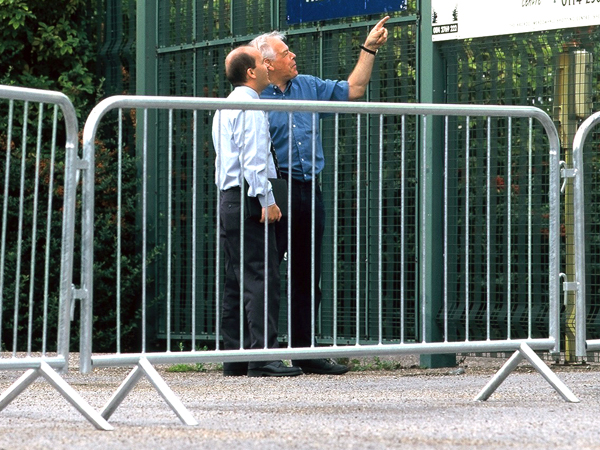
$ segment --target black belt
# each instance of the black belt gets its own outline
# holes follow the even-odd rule
[[[240,190],[240,186],[236,186],[223,190],[221,190],[222,193],[231,192],[239,192]]]

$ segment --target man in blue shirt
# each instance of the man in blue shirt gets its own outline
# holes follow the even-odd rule
[[[291,196],[291,246],[288,250],[291,258],[291,342],[293,347],[310,347],[313,343],[311,307],[314,294],[314,310],[317,314],[321,299],[320,280],[321,275],[322,243],[325,221],[325,211],[319,184],[315,183],[315,202],[314,237],[312,233],[312,216],[313,178],[317,178],[324,166],[324,156],[318,126],[313,130],[313,113],[294,113],[290,129],[288,113],[271,111],[269,117],[271,138],[276,151],[280,169],[284,178],[289,179],[290,170],[292,175]],[[284,42],[284,35],[276,31],[264,34],[254,39],[250,44],[260,50],[268,65],[271,84],[261,92],[262,99],[304,100],[321,100],[344,101],[358,99],[364,95],[370,78],[377,51],[386,41],[388,32],[384,25],[390,17],[386,16],[373,27],[361,48],[359,58],[347,81],[323,80],[317,77],[298,74],[295,55]],[[301,367],[304,373],[331,374],[342,374],[348,372],[348,367],[325,359],[295,360],[293,365]],[[311,289],[313,282],[311,271],[312,254],[311,244],[314,238],[314,293]],[[280,255],[285,253],[287,242],[278,243]],[[314,156],[315,162],[313,168],[313,137],[316,150]],[[291,162],[289,157],[291,144]]]

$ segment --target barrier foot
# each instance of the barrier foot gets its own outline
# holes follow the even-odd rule
[[[524,358],[528,361],[561,396],[566,401],[576,403],[580,401],[572,392],[556,375],[532,349],[529,345],[523,343],[520,347],[494,376],[476,397],[475,400],[480,401],[486,401],[492,394]]]
[[[98,429],[108,431],[113,430],[113,427],[97,412],[67,383],[45,362],[41,362],[39,368],[26,371],[19,379],[0,396],[0,411],[3,409],[29,386],[40,376],[44,377],[49,383],[91,423]]]
[[[104,407],[100,413],[102,417],[108,420],[117,408],[143,375],[139,367],[140,366],[135,366]]]
[[[16,381],[7,389],[4,391],[0,397],[0,412],[9,404],[39,377],[40,375],[36,369],[29,369]]]
[[[108,419],[141,378],[145,375],[154,387],[173,411],[184,424],[190,426],[198,425],[198,423],[188,411],[182,403],[146,358],[141,358],[138,363],[133,369],[101,411],[102,418]]]

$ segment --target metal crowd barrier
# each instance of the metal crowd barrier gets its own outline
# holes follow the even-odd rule
[[[118,320],[115,352],[108,354],[93,353],[93,299],[83,303],[81,367],[85,373],[96,367],[130,366],[134,369],[100,413],[107,420],[140,379],[146,376],[185,424],[197,423],[153,368],[155,364],[195,363],[418,354],[424,355],[478,352],[515,352],[476,398],[485,401],[523,359],[533,365],[567,402],[579,401],[535,352],[560,352],[560,179],[559,138],[550,116],[534,107],[280,101],[232,102],[223,99],[172,97],[118,96],[99,102],[86,121],[83,137],[85,168],[82,172],[84,204],[82,252],[85,263],[82,278],[91,281],[94,256],[94,157],[98,131],[110,111],[116,112],[116,153],[135,144],[140,173],[138,231],[142,264],[137,297],[139,307],[135,318],[121,315],[121,245],[118,241],[115,309]],[[214,180],[214,152],[210,138],[200,138],[198,129],[209,129],[213,110],[232,109],[313,113],[313,127],[320,112],[331,115],[335,129],[334,154],[326,156],[336,178],[339,158],[340,121],[349,117],[353,149],[348,153],[356,158],[352,197],[358,217],[363,210],[364,189],[371,189],[368,199],[376,205],[369,222],[375,224],[368,236],[376,241],[376,255],[360,253],[365,231],[359,216],[350,238],[355,240],[354,267],[338,268],[335,250],[331,273],[323,273],[323,283],[334,281],[352,271],[356,290],[354,317],[356,336],[351,345],[339,345],[335,330],[340,326],[334,296],[331,345],[296,348],[287,345],[277,349],[247,350],[221,350],[219,341],[220,277],[222,261],[218,243],[217,195],[205,197],[197,190],[198,180]],[[394,273],[380,271],[387,254],[380,237],[390,233],[381,226],[390,210],[383,205],[381,174],[384,168],[384,146],[401,164],[392,188],[400,190],[396,252],[404,252],[411,240],[415,255],[403,255]],[[213,298],[203,300],[214,303],[214,316],[197,319],[200,288],[198,253],[210,251],[216,284]],[[432,197],[431,172],[438,161],[429,161],[427,151],[417,155],[416,149],[431,147],[433,121],[443,121],[443,135],[435,152],[443,152],[442,198]],[[362,338],[366,320],[363,313],[365,260],[376,273],[372,316],[378,338],[365,343]],[[191,349],[173,350],[171,324],[175,322],[177,296],[185,296],[192,326],[184,338],[192,342]],[[184,129],[191,137],[187,143],[186,164],[191,165],[187,208],[174,205],[175,190],[182,188],[171,179],[185,176],[174,169],[174,159],[182,159],[180,140]],[[147,338],[153,331],[147,313],[158,304],[153,295],[162,295],[166,347],[156,350],[147,344]],[[186,246],[191,247],[190,274],[174,283],[172,260]],[[121,329],[135,320],[140,351],[121,351]],[[168,280],[160,293],[148,273],[154,255],[161,253],[166,259],[158,272]],[[375,136],[375,156],[365,163],[362,132],[367,117]],[[148,184],[166,172],[166,201],[161,211],[156,210],[157,195]],[[432,214],[436,215],[443,242],[443,253],[430,255]],[[384,313],[381,306],[387,284],[400,285],[394,308]],[[157,126],[158,113],[164,113],[166,136],[159,144],[150,144],[148,136]],[[442,306],[433,310],[442,331],[442,338],[428,341],[432,301]],[[214,223],[212,240],[195,234],[204,213]],[[181,216],[190,222],[188,240],[173,241]],[[443,281],[428,280],[432,259],[443,268]],[[125,143],[123,121],[133,116],[135,138]],[[521,311],[525,335],[517,334],[513,311]],[[198,341],[212,335],[214,349],[198,351]],[[150,156],[153,151],[163,155],[164,167],[153,167]],[[377,174],[368,183],[360,177],[366,164]],[[426,286],[441,283],[441,298],[433,298]],[[164,240],[160,246],[152,239],[161,220]],[[403,171],[409,156],[418,163],[413,174]],[[337,243],[338,214],[334,211],[332,241]],[[334,181],[333,205],[342,197]],[[409,182],[414,182],[414,198],[405,194]],[[408,276],[417,284],[415,291],[408,290]],[[290,301],[290,291],[281,298],[282,307]],[[414,330],[408,334],[409,317],[414,317]],[[203,247],[206,240],[217,243],[216,248]],[[410,221],[405,212],[410,206],[415,213]],[[380,332],[396,324],[391,335]],[[121,206],[121,180],[116,188]],[[471,332],[479,324],[483,332]],[[394,133],[383,133],[392,125]],[[545,325],[536,326],[541,316]],[[410,299],[403,292],[415,292]],[[118,211],[116,224],[122,220]]]
[[[592,130],[600,121],[600,113],[597,112],[586,119],[579,127],[573,142],[572,167],[569,174],[573,181],[574,232],[574,247],[575,279],[564,289],[574,291],[575,295],[575,351],[577,357],[586,357],[589,352],[600,351],[600,339],[588,339],[587,323],[588,303],[586,296],[586,241],[585,228],[584,169],[584,147],[586,139]]]
[[[0,396],[0,411],[4,408],[38,378],[43,377],[85,417],[98,429],[109,430],[113,428],[57,373],[68,371],[71,311],[74,294],[72,287],[74,256],[76,181],[77,171],[81,168],[78,153],[78,127],[76,113],[71,102],[63,93],[7,86],[0,86],[1,115],[0,138],[5,154],[2,159],[0,255],[0,370],[25,371],[23,375]],[[62,257],[59,264],[54,260],[59,253]]]

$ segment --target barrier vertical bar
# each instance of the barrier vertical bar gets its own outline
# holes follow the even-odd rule
[[[191,349],[193,352],[196,348],[196,301],[197,289],[196,284],[197,254],[197,192],[198,188],[197,177],[197,170],[198,148],[197,144],[198,134],[197,130],[198,126],[197,111],[193,110],[193,120],[192,173],[192,257],[191,278],[192,282],[191,295]]]
[[[27,147],[28,110],[29,102],[25,100],[24,105],[21,156],[19,199],[18,225],[17,256],[15,274],[14,312],[13,317],[13,356],[16,357],[17,351],[17,346],[19,310],[19,305],[21,278],[22,248],[23,234],[24,206],[25,175]]]
[[[245,192],[241,187],[240,192],[240,255],[240,280],[239,284],[240,288],[239,297],[239,303],[240,307],[239,316],[239,338],[240,349],[244,349],[244,301],[245,279],[245,263],[244,265],[246,248],[245,241]],[[244,186],[245,158],[241,153],[240,156],[240,178],[239,183],[240,187]],[[246,127],[246,110],[243,113],[243,133],[245,133]],[[245,143],[245,134],[241,140]]]
[[[215,349],[220,350],[221,317],[221,256],[220,233],[221,207],[220,209],[221,197],[221,192],[220,188],[221,182],[220,178],[221,170],[221,156],[219,151],[216,151],[215,160],[217,189],[215,229],[216,254],[215,271],[215,315],[216,319],[215,330]],[[220,111],[216,110],[213,121],[218,121],[217,128],[221,130],[221,116]],[[217,133],[217,141],[216,145],[217,149],[221,149],[221,133]]]
[[[383,316],[382,312],[383,308],[383,289],[382,282],[383,260],[383,161],[383,115],[379,115],[379,157],[378,172],[379,176],[378,183],[378,281],[377,295],[378,301],[378,343],[382,345],[383,337],[383,331],[382,327],[383,321]]]
[[[311,264],[310,268],[311,300],[311,347],[315,347],[316,325],[316,303],[315,293],[316,285],[315,272],[316,246],[315,241],[316,204],[316,141],[317,119],[317,114],[313,112],[312,115],[312,161],[311,184]],[[290,174],[292,171],[292,159],[289,160]]]
[[[405,303],[405,270],[406,266],[405,257],[405,226],[406,218],[405,216],[406,190],[406,116],[402,114],[401,119],[401,183],[400,202],[401,206],[400,219],[401,238],[400,261],[401,272],[400,277],[400,285],[401,289],[400,296],[400,319],[401,323],[400,328],[400,342],[404,344],[406,331],[405,328],[405,322],[406,318]]]
[[[43,320],[42,343],[42,356],[46,356],[47,347],[48,325],[49,280],[50,256],[51,232],[51,217],[53,205],[54,179],[57,135],[58,109],[58,105],[54,105],[50,158],[50,169],[48,187],[48,199],[47,216],[46,235],[45,244],[46,242],[44,265],[45,270],[43,302]],[[0,312],[0,329],[2,320]],[[0,304],[0,309],[3,307]]]
[[[338,213],[339,201],[339,120],[339,115],[337,112],[334,117],[335,130],[334,133],[334,206],[333,229],[333,308],[333,344],[337,347],[338,303],[338,296],[337,292],[338,280],[338,233],[339,217]],[[288,160],[291,161],[291,155]]]
[[[263,294],[264,298],[263,307],[263,328],[264,332],[263,347],[265,349],[269,348],[267,336],[269,331],[268,329],[269,313],[268,315],[269,307],[269,262],[269,230],[268,207],[267,205],[264,210],[263,243],[263,262],[264,266],[263,273]],[[268,194],[268,179],[265,179],[264,192]],[[268,175],[268,167],[267,169],[267,177]]]
[[[507,311],[512,311],[512,228],[512,198],[511,194],[512,178],[512,117],[508,117],[508,145],[507,178],[507,184],[508,188],[506,190],[507,200],[507,236],[506,240],[507,252],[507,266],[506,270],[507,286]],[[511,339],[511,326],[510,328],[511,315],[507,314],[507,338]]]
[[[36,149],[34,187],[32,213],[30,270],[29,275],[29,295],[28,322],[27,353],[28,357],[32,352],[32,340],[33,318],[34,294],[34,288],[36,279],[35,274],[35,262],[37,238],[37,228],[39,195],[40,183],[40,167],[41,147],[42,133],[43,103],[40,103],[38,113],[38,124],[36,144]]]
[[[360,266],[361,262],[360,243],[360,239],[361,203],[360,199],[361,191],[361,178],[360,174],[361,170],[360,164],[361,156],[361,144],[360,114],[357,114],[357,131],[356,166],[356,219],[356,269],[355,274],[356,278],[355,283],[356,293],[355,297],[356,301],[356,345],[360,345],[360,325],[361,311],[360,292],[361,288],[360,283]]]
[[[5,179],[3,195],[2,224],[2,229],[0,249],[0,342],[2,342],[3,326],[4,296],[5,259],[6,251],[6,236],[7,226],[8,204],[8,199],[10,168],[10,147],[12,140],[13,117],[14,111],[14,101],[10,99],[9,104],[7,140],[5,167]]]
[[[549,331],[550,337],[554,338],[555,345],[549,352],[556,354],[560,352],[560,306],[559,302],[560,246],[560,157],[560,143],[557,131],[551,119],[546,115],[542,115],[540,110],[537,116],[547,133],[549,145],[549,167],[550,171],[549,188],[549,203],[550,207],[549,230],[549,235],[550,239],[549,246],[549,306],[550,310],[549,319]]]
[[[172,294],[172,261],[173,219],[172,215],[173,203],[173,179],[174,175],[173,170],[173,109],[168,109],[168,144],[167,163],[168,167],[167,178],[167,249],[166,257],[167,275],[166,332],[166,339],[167,351],[171,351]]]
[[[420,255],[420,268],[421,272],[420,276],[421,302],[421,342],[427,342],[427,303],[429,292],[427,292],[427,247],[428,243],[427,234],[427,211],[425,207],[421,206],[420,245],[421,250]],[[420,187],[421,205],[426,205],[428,183],[427,182],[428,165],[427,150],[427,115],[421,115],[422,122],[421,137],[422,141],[421,154],[421,166]]]
[[[527,244],[528,251],[527,255],[528,279],[531,280],[532,274],[532,226],[533,212],[532,203],[533,181],[532,177],[533,165],[532,163],[533,159],[533,147],[532,124],[532,119],[529,117],[528,158],[528,230],[527,234],[528,238],[528,246]],[[531,281],[528,284],[528,315],[527,313],[528,321],[528,337],[532,337],[532,296]]]
[[[293,215],[292,200],[293,180],[291,163],[288,166],[288,209],[287,232],[287,272],[288,276],[287,285],[287,316],[288,348],[292,348],[292,324],[291,326],[292,316],[291,312],[292,308],[292,280],[294,276],[291,265],[292,257],[292,235],[291,231]],[[288,162],[292,161],[293,114],[291,111],[287,113],[288,115]]]
[[[94,194],[95,178],[95,144],[92,138],[84,132],[82,162],[78,164],[75,146],[72,156],[67,154],[66,172],[65,177],[67,185],[71,184],[72,198],[66,200],[72,210],[73,218],[75,211],[75,191],[77,183],[77,178],[81,177],[82,184],[81,203],[81,272],[80,287],[78,295],[72,293],[75,287],[71,285],[71,280],[65,281],[68,285],[61,287],[61,295],[71,294],[67,306],[70,310],[70,303],[79,297],[81,310],[80,359],[80,371],[85,374],[91,371],[93,312],[93,300],[94,218],[95,198]],[[63,237],[63,259],[69,259],[68,254],[74,251],[74,243],[68,248],[64,248],[69,238],[74,239],[74,226]],[[70,326],[70,316],[65,322],[65,326]],[[63,344],[68,348],[68,338]]]
[[[117,333],[116,345],[117,353],[121,353],[121,323],[122,319],[121,314],[121,251],[122,253],[121,242],[122,236],[121,229],[122,225],[121,221],[122,205],[122,158],[123,136],[123,128],[122,124],[123,120],[122,112],[122,108],[118,108],[118,128],[117,157],[118,161],[117,178],[117,228],[116,232],[117,236],[116,267],[116,283],[117,287],[116,292],[116,335]]]
[[[486,295],[486,338],[490,340],[491,332],[490,316],[491,302],[491,256],[491,209],[492,196],[491,192],[492,188],[492,175],[491,138],[491,117],[487,116],[487,151],[487,155],[486,200],[486,278],[487,282]]]
[[[469,320],[470,298],[470,291],[469,287],[470,279],[470,254],[469,250],[470,244],[470,166],[470,118],[468,115],[466,119],[465,166],[465,230],[464,234],[465,238],[465,269],[464,273],[465,281],[465,321],[466,325],[465,332],[465,339],[469,341]]]
[[[443,173],[444,195],[443,194],[444,202],[444,210],[443,214],[444,218],[443,256],[443,310],[444,324],[443,326],[444,342],[448,342],[448,269],[448,232],[449,216],[448,212],[449,179],[449,175],[448,171],[449,163],[449,120],[448,116],[445,116],[444,131],[444,166]]]
[[[147,315],[146,311],[147,301],[147,268],[148,222],[148,157],[148,108],[143,108],[143,132],[142,165],[142,172],[143,176],[142,183],[142,309],[141,313],[142,325],[142,353],[146,353],[147,331]]]

